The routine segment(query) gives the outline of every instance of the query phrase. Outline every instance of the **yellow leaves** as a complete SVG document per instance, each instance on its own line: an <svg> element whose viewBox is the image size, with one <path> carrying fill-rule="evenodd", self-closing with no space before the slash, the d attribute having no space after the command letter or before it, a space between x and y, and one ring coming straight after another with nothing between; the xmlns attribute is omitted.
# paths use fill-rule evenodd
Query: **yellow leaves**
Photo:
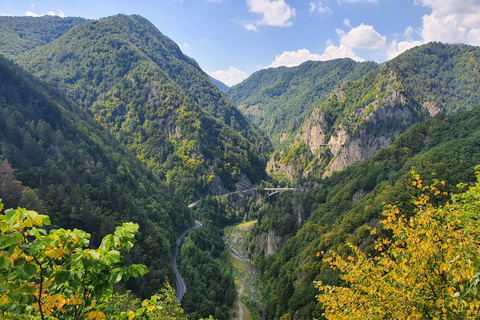
<svg viewBox="0 0 480 320"><path fill-rule="evenodd" d="M68 299L67 302L69 304L75 305L79 305L83 304L84 300L80 298L76 297L75 297Z"/></svg>
<svg viewBox="0 0 480 320"><path fill-rule="evenodd" d="M66 254L68 252L64 249L60 248L56 248L56 249L49 250L44 253L52 259L56 259Z"/></svg>
<svg viewBox="0 0 480 320"><path fill-rule="evenodd" d="M148 312L152 312L156 310L156 306L152 305L153 306L149 306L147 309Z"/></svg>
<svg viewBox="0 0 480 320"><path fill-rule="evenodd" d="M422 186L420 176L414 175L414 185L430 192L419 196L414 203L417 207L416 214L409 218L403 217L396 208L389 208L383 213L386 218L382 221L385 229L391 230L393 241L382 238L376 242L377 255L369 258L356 247L352 247L353 255L344 260L334 252L330 259L323 259L331 267L342 272L341 278L349 284L349 288L323 286L321 282L316 282L320 292L318 299L324 306L326 319L377 319L381 318L404 319L426 319L424 312L428 312L428 317L445 320L454 318L477 319L480 311L480 303L477 292L480 291L480 282L477 278L480 274L480 245L477 237L478 229L471 233L464 226L464 214L458 210L458 204L435 207L430 203L431 197L447 194L434 186ZM435 181L435 184L444 186L444 182ZM378 234L375 228L370 234ZM480 182L476 193L480 192ZM477 197L480 205L480 193ZM479 215L475 212L474 219ZM465 206L470 209L475 206Z"/></svg>
<svg viewBox="0 0 480 320"><path fill-rule="evenodd" d="M128 320L131 320L135 317L135 313L132 311L130 311L128 315Z"/></svg>
<svg viewBox="0 0 480 320"><path fill-rule="evenodd" d="M88 319L91 320L105 320L107 319L104 313L100 311L91 311L86 314Z"/></svg>
<svg viewBox="0 0 480 320"><path fill-rule="evenodd" d="M0 299L0 306L1 306L5 305L8 301L8 299L7 295L2 295L2 297Z"/></svg>

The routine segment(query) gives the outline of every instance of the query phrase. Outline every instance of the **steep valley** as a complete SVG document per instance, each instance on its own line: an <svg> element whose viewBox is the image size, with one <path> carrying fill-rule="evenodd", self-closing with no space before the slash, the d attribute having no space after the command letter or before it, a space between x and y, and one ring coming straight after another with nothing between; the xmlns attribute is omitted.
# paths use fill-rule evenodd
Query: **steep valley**
<svg viewBox="0 0 480 320"><path fill-rule="evenodd" d="M86 264L108 257L112 273L105 272L106 289L95 287L99 298L87 303L89 292L83 291L81 300L68 300L73 309L84 303L92 318L111 312L111 319L140 319L136 314L170 310L169 319L280 319L285 320L326 319L326 309L318 302L315 284L355 287L328 264L334 252L344 259L353 254L356 246L369 257L380 257L377 240L391 244L392 232L385 230L382 213L390 204L409 219L422 210L413 200L432 210L448 211L450 202L457 212L473 210L468 216L445 222L445 227L468 231L473 249L478 237L477 213L480 201L475 194L460 195L477 181L480 152L480 47L434 42L415 47L382 64L345 59L306 62L297 67L268 68L255 73L231 89L212 80L193 59L185 55L178 45L140 15L120 15L99 19L40 17L0 17L0 50L0 155L0 197L6 208L25 207L50 217L51 223L43 233L30 230L23 235L16 228L32 228L34 213L24 213L25 223L13 221L13 210L1 210L0 311L9 316L21 311L25 317L36 317L43 293L78 285L74 271L68 267L81 258L68 256L63 242L54 239L44 245L44 260L35 267L25 251L23 257L15 243L21 237L25 248L51 230L82 229L90 234L85 249L99 248ZM139 224L135 245L115 232L116 228L129 221ZM131 250L122 256L101 239L109 234L117 246L126 240ZM29 288L15 296L4 287L28 283L29 276L38 276ZM177 274L182 277L187 290L174 297L168 283L178 290ZM144 264L150 271L142 276L138 270L126 272L129 264ZM63 268L59 275L45 282L44 273ZM467 284L476 292L479 283L477 277ZM285 188L288 192L266 192L271 188ZM472 203L463 207L454 207L463 199ZM34 286L45 283L51 287Z"/></svg>

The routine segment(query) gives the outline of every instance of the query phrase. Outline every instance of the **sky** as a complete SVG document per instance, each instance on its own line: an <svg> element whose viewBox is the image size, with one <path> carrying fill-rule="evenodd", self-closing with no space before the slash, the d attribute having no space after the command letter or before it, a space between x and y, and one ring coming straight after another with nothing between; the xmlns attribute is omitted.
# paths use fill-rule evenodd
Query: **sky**
<svg viewBox="0 0 480 320"><path fill-rule="evenodd" d="M117 14L138 14L148 19L164 34L177 43L185 54L195 59L204 70L212 76L230 86L240 82L254 72L265 68L283 66L296 66L308 60L326 60L349 57L357 61L374 61L380 63L391 59L409 48L433 41L480 45L480 0L262 0L42 0L0 0L0 15L25 16L57 15L62 16L78 16L91 19L97 19Z"/></svg>

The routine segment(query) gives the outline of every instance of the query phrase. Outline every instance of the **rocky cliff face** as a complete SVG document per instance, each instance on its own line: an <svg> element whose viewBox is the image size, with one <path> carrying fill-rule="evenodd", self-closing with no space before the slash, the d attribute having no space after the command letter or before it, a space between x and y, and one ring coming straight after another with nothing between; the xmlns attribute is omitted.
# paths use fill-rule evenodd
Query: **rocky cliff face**
<svg viewBox="0 0 480 320"><path fill-rule="evenodd" d="M324 104L314 109L297 133L295 144L271 158L267 166L270 172L283 172L288 178L305 177L314 174L326 177L353 164L361 161L371 156L381 149L391 145L396 138L415 122L421 121L428 111L429 115L434 115L442 111L432 103L425 103L422 108L407 99L402 86L397 79L395 73L383 65L379 71L369 79L360 81L356 83L348 83L333 92L331 98ZM308 152L299 152L304 161L290 162L288 156L295 149L299 150L302 144L308 146Z"/></svg>
<svg viewBox="0 0 480 320"><path fill-rule="evenodd" d="M330 176L333 172L341 170L353 164L361 161L373 155L380 150L392 144L397 137L402 133L411 125L421 119L415 109L408 105L403 94L396 91L390 91L387 96L380 101L375 101L370 105L374 107L374 112L365 115L365 110L368 106L358 112L364 118L362 124L357 131L352 134L347 133L356 130L350 126L347 131L346 127L341 127L330 140L328 145L334 157L329 165L325 170L323 177Z"/></svg>
<svg viewBox="0 0 480 320"><path fill-rule="evenodd" d="M254 257L258 255L259 252L263 250L263 253L265 257L273 254L277 251L281 244L283 239L280 236L276 235L274 230L268 230L268 232L264 232L258 236L253 239L250 243L249 248L249 255Z"/></svg>

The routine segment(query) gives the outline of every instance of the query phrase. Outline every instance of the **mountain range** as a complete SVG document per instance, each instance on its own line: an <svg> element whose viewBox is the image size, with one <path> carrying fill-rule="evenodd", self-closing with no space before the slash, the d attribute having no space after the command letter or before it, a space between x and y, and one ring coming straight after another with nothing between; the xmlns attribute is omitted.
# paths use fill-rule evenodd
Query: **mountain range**
<svg viewBox="0 0 480 320"><path fill-rule="evenodd" d="M207 75L193 59L182 53L181 48L143 17L118 15L97 20L51 17L0 17L0 173L0 197L8 207L24 206L49 215L55 227L80 228L90 233L93 245L125 220L140 223L140 233L136 247L125 258L125 262L145 263L151 272L141 278L129 280L120 290L131 290L139 297L148 297L161 287L166 278L175 279L170 263L177 236L198 218L204 225L186 237L179 254L187 264L180 267L189 288L181 304L192 318L209 317L228 319L236 298L232 260L222 237L228 225L247 219L259 218L244 248L258 269L263 307L267 319L323 319L323 310L314 297L318 292L312 283L340 284L338 273L326 267L316 252L332 250L348 256L350 243L373 255L375 238L367 229L379 227L384 203L395 205L402 211L412 212L416 190L408 182L412 166L427 183L444 179L447 192L458 192L457 184L475 182L475 167L480 155L480 92L480 48L472 46L434 42L411 49L382 64L341 59L329 61L309 61L292 68L283 67L260 70L231 89ZM212 197L234 191L253 189L257 186L293 186L296 190L266 197L263 193L227 198ZM201 198L206 198L193 213L186 205Z"/></svg>

